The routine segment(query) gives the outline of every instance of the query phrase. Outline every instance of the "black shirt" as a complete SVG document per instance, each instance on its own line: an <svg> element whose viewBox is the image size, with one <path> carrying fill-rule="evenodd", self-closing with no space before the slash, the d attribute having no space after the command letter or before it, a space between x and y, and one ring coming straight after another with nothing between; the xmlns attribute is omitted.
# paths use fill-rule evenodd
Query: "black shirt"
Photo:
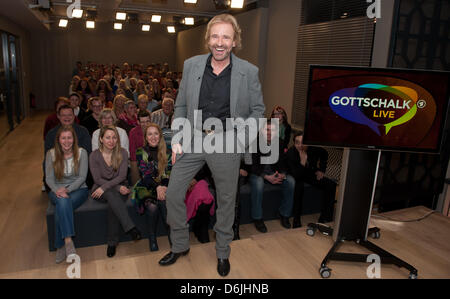
<svg viewBox="0 0 450 299"><path fill-rule="evenodd" d="M230 55L230 63L219 75L215 75L211 64L212 54L208 58L203 77L199 97L199 108L202 112L203 124L207 118L214 117L220 119L224 126L226 123L226 118L230 118L230 96L231 72L232 64Z"/></svg>

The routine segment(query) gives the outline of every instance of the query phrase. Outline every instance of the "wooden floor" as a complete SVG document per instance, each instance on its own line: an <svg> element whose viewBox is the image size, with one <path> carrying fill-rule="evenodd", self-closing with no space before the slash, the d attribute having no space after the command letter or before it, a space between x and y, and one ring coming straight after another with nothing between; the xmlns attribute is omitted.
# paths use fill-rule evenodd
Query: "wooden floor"
<svg viewBox="0 0 450 299"><path fill-rule="evenodd" d="M7 137L0 147L0 187L3 192L0 198L0 278L66 278L67 264L55 265L55 253L48 251L45 211L47 206L47 196L41 192L43 147L42 132L43 124L46 114L40 113L27 119ZM241 226L241 240L232 242L232 251L230 259L231 271L227 278L275 279L282 278L321 278L318 271L321 262L333 244L332 239L319 233L313 237L307 236L305 227L288 230L282 228L278 221L267 222L269 233L259 234L252 224ZM158 261L169 249L167 237L159 237L160 252L149 252L147 240L122 243L117 247L117 255L112 260L106 257L106 246L79 248L77 252L81 259L81 278L220 278L216 271L217 260L215 254L214 242L206 244L199 244L191 235L191 251L187 256L179 259L176 264L165 268L158 266ZM419 272L419 278L450 278L450 219L436 213L419 222L398 222L372 217L371 224L381 228L381 238L371 241L417 268ZM332 269L332 278L367 278L366 271L369 264L331 261L328 266ZM405 220L419 218L427 213L428 209L420 207L383 214L396 219ZM381 278L407 278L409 273L406 269L390 265L381 265ZM355 253L368 253L353 242L345 242L339 251ZM303 224L317 220L317 214L303 217ZM214 241L213 231L209 233Z"/></svg>

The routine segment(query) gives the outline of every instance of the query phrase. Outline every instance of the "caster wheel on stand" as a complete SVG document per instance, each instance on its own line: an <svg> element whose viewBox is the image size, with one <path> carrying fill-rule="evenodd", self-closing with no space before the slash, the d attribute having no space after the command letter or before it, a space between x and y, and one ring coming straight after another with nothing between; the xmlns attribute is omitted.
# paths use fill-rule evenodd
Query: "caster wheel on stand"
<svg viewBox="0 0 450 299"><path fill-rule="evenodd" d="M322 278L326 278L325 279L330 277L331 275L331 269L330 269L327 267L321 267L319 271Z"/></svg>

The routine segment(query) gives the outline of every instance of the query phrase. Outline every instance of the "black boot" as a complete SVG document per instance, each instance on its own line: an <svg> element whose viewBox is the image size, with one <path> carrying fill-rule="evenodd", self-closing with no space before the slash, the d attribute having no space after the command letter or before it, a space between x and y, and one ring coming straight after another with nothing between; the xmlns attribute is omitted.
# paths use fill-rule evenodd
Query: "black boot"
<svg viewBox="0 0 450 299"><path fill-rule="evenodd" d="M294 217L293 222L293 226L291 227L296 228L300 228L302 226L301 222L301 218L299 217Z"/></svg>
<svg viewBox="0 0 450 299"><path fill-rule="evenodd" d="M159 249L157 242L157 239L155 234L151 234L150 236L149 234L149 245L150 251L158 251Z"/></svg>

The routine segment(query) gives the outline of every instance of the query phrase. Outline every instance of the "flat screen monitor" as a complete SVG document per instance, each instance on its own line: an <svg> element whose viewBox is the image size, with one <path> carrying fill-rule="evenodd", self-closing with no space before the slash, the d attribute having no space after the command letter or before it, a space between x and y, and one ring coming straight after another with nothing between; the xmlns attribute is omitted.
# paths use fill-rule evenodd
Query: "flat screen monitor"
<svg viewBox="0 0 450 299"><path fill-rule="evenodd" d="M367 68L317 65L311 65L310 70L303 143L311 145L397 151L404 151L437 153L440 151L450 95L450 72L420 70Z"/></svg>

